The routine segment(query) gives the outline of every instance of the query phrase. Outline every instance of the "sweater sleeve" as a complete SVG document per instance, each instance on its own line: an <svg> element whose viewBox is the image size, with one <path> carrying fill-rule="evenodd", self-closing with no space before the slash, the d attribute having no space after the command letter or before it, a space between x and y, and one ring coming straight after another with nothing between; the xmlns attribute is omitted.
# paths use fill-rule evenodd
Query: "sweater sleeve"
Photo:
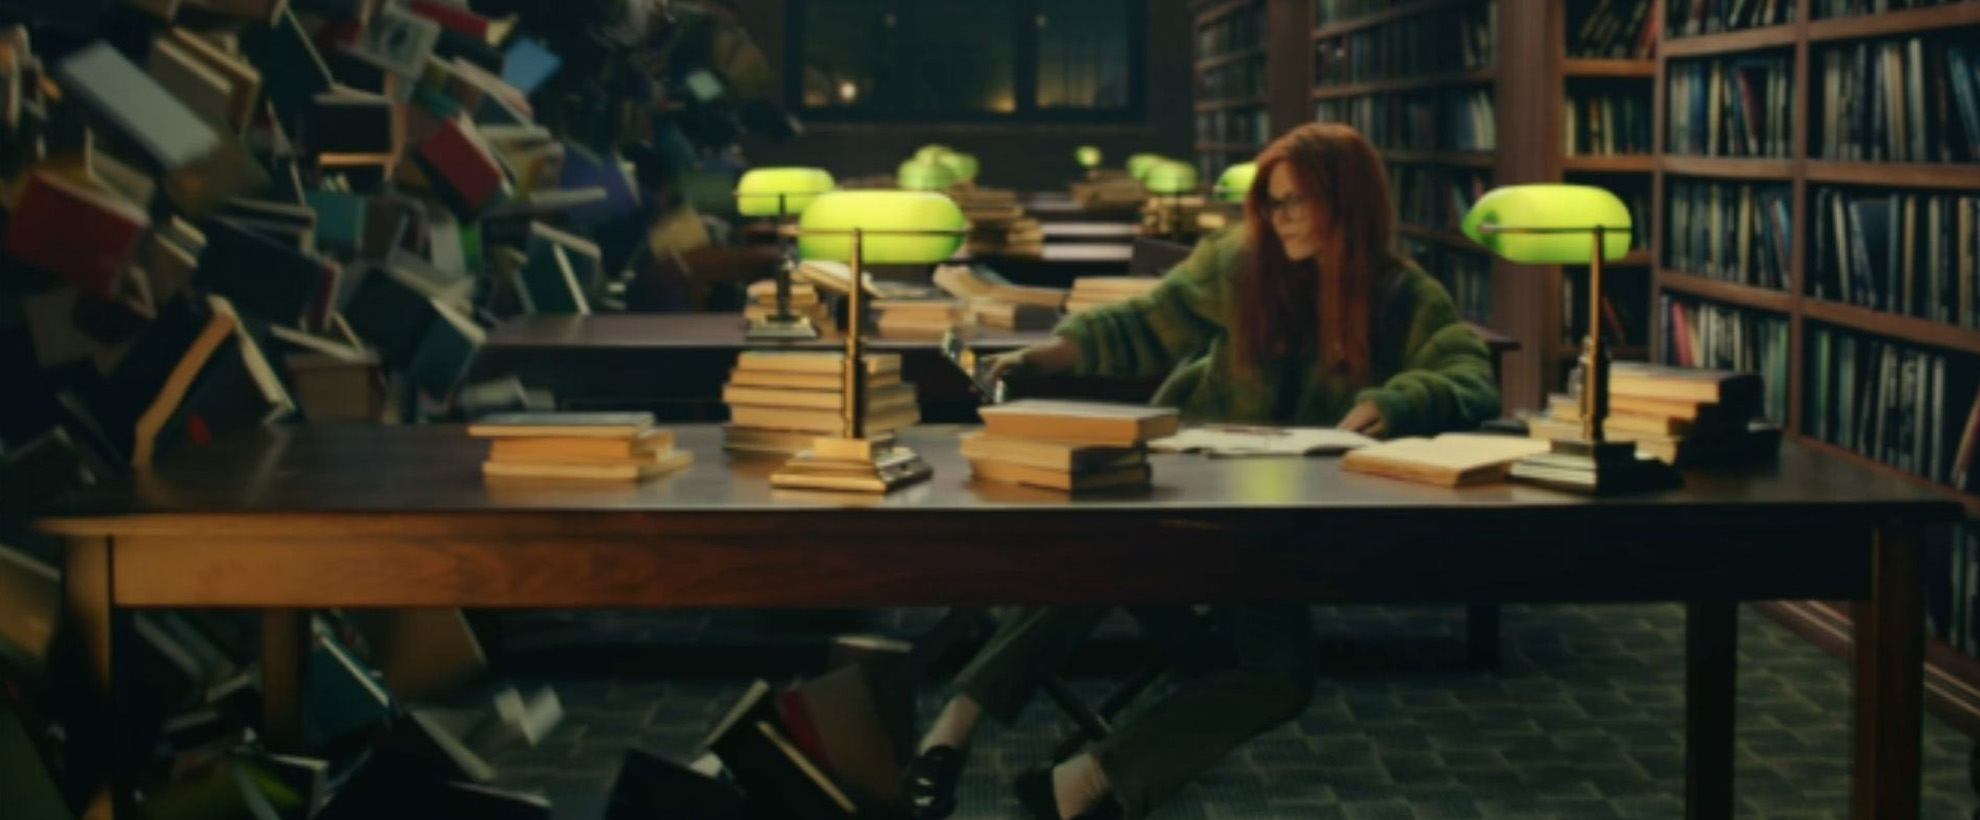
<svg viewBox="0 0 1980 820"><path fill-rule="evenodd" d="M1406 273L1415 308L1407 315L1408 327L1400 371L1379 386L1363 390L1356 399L1374 401L1386 422L1389 436L1428 435L1447 431L1472 429L1500 413L1501 399L1487 349L1476 333L1460 321L1452 301L1439 283L1425 274L1414 270Z"/></svg>
<svg viewBox="0 0 1980 820"><path fill-rule="evenodd" d="M1077 375L1127 378L1163 376L1182 361L1200 353L1224 330L1230 297L1230 272L1243 236L1233 228L1203 238L1186 259L1169 270L1157 286L1138 297L1069 317L1053 331L1077 344L1081 354Z"/></svg>

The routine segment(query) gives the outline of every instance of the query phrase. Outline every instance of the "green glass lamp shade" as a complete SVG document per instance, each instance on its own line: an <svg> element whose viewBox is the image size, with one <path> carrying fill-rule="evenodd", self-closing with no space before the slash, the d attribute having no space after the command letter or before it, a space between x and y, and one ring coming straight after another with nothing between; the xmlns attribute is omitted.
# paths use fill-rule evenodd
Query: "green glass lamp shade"
<svg viewBox="0 0 1980 820"><path fill-rule="evenodd" d="M950 257L961 244L968 224L960 208L945 194L919 191L857 190L828 192L817 197L800 217L798 245L801 258L849 262L851 254L851 237L845 233L855 228L872 232L862 237L861 261L865 264L916 264L936 262ZM939 235L895 235L901 231L947 232Z"/></svg>
<svg viewBox="0 0 1980 820"><path fill-rule="evenodd" d="M954 152L951 147L941 144L928 144L918 149L912 158L933 161L937 161L940 156Z"/></svg>
<svg viewBox="0 0 1980 820"><path fill-rule="evenodd" d="M817 195L832 190L836 184L830 173L822 169L806 167L767 167L752 169L744 173L737 184L736 195L738 212L745 217L781 217L800 214Z"/></svg>
<svg viewBox="0 0 1980 820"><path fill-rule="evenodd" d="M1103 154L1100 148L1090 145L1082 145L1075 149L1075 156L1079 165L1089 169L1099 167L1103 159Z"/></svg>
<svg viewBox="0 0 1980 820"><path fill-rule="evenodd" d="M1151 192L1157 194L1183 194L1195 192L1198 182L1197 168L1188 163L1170 160L1166 160L1149 168L1142 181Z"/></svg>
<svg viewBox="0 0 1980 820"><path fill-rule="evenodd" d="M937 160L910 159L901 163L897 170L897 181L900 188L913 191L940 191L953 185L959 180L953 170Z"/></svg>
<svg viewBox="0 0 1980 820"><path fill-rule="evenodd" d="M1251 161L1230 166L1218 177L1213 193L1218 200L1231 203L1243 202L1253 184L1257 174L1257 165Z"/></svg>
<svg viewBox="0 0 1980 820"><path fill-rule="evenodd" d="M1142 180L1149 169L1165 160L1165 158L1157 154L1149 153L1141 153L1130 156L1126 162L1126 169L1130 176L1138 180Z"/></svg>
<svg viewBox="0 0 1980 820"><path fill-rule="evenodd" d="M950 170L956 179L960 181L974 181L979 169L977 158L973 155L959 152L949 152L939 156L935 161Z"/></svg>
<svg viewBox="0 0 1980 820"><path fill-rule="evenodd" d="M1588 264L1593 252L1591 236L1594 226L1604 226L1603 259L1618 260L1630 251L1632 218L1625 203L1612 193L1596 186L1543 183L1500 187L1489 192L1470 208L1461 226L1464 234L1504 259L1521 264ZM1551 231L1544 233L1520 232L1534 230ZM1487 230L1492 225L1503 231Z"/></svg>

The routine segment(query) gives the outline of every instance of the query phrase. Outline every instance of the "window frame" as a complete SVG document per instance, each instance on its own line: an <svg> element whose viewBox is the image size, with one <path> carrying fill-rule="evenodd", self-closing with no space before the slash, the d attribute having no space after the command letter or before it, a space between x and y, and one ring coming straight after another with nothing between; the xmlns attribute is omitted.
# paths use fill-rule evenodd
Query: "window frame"
<svg viewBox="0 0 1980 820"><path fill-rule="evenodd" d="M1015 6L1012 74L1015 108L1013 112L935 112L915 110L910 103L912 93L903 79L882 99L856 106L808 107L804 100L805 18L809 5L817 0L786 0L783 83L787 108L809 122L946 123L1138 123L1146 118L1147 21L1145 1L1126 0L1128 36L1126 105L1118 108L1038 108L1037 103L1038 18L1040 0L1011 0ZM915 63L915 42L898 36L889 64L895 78L908 78ZM917 0L887 0L896 19L896 31L912 31Z"/></svg>

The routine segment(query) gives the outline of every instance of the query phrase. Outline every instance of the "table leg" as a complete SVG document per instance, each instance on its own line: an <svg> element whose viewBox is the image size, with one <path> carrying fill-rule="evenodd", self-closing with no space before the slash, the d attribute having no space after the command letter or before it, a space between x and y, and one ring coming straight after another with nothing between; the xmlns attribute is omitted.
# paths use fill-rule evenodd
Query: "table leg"
<svg viewBox="0 0 1980 820"><path fill-rule="evenodd" d="M1733 816L1733 763L1735 712L1737 624L1736 602L1688 602L1686 619L1685 762L1686 817L1690 820L1722 820Z"/></svg>
<svg viewBox="0 0 1980 820"><path fill-rule="evenodd" d="M1870 600L1853 605L1855 685L1854 780L1853 817L1901 820L1919 817L1921 754L1923 654L1924 645L1919 554L1921 535L1917 527L1889 526L1874 533Z"/></svg>
<svg viewBox="0 0 1980 820"><path fill-rule="evenodd" d="M287 608L270 608L262 611L262 656L264 732L271 749L294 753L302 747L302 707L301 698L306 648L309 644L309 619L307 611Z"/></svg>
<svg viewBox="0 0 1980 820"><path fill-rule="evenodd" d="M114 746L120 734L116 720L119 691L113 677L113 645L114 621L110 540L99 538L72 538L66 542L64 579L66 615L83 645L86 662L104 708L99 713L101 722L85 722L77 726L70 742L72 757L97 757L94 761L75 759L72 764L89 770L100 764L105 781L92 797L83 816L88 820L108 820L116 815L121 796L129 794L130 770L119 765L127 760Z"/></svg>

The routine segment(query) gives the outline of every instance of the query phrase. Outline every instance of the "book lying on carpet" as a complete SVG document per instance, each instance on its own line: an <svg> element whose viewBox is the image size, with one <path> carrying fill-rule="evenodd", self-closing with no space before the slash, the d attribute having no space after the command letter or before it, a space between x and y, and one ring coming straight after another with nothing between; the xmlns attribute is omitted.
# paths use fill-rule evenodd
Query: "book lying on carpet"
<svg viewBox="0 0 1980 820"><path fill-rule="evenodd" d="M1158 452L1199 452L1214 456L1296 456L1337 454L1377 444L1376 440L1354 432L1332 428L1304 428L1213 424L1185 428L1175 435L1150 441L1148 449Z"/></svg>
<svg viewBox="0 0 1980 820"><path fill-rule="evenodd" d="M605 820L650 820L654 818L695 818L699 820L742 820L744 809L744 796L734 785L689 765L685 765L636 749L627 749L614 781L605 812Z"/></svg>
<svg viewBox="0 0 1980 820"><path fill-rule="evenodd" d="M1349 471L1451 487L1505 481L1513 463L1527 456L1547 452L1551 444L1537 439L1469 433L1447 433L1431 438L1411 437L1392 440L1348 452L1342 459L1342 468Z"/></svg>
<svg viewBox="0 0 1980 820"><path fill-rule="evenodd" d="M898 799L902 751L895 748L863 666L853 664L840 667L784 690L777 697L778 711L794 745L835 779L860 803L887 804Z"/></svg>
<svg viewBox="0 0 1980 820"><path fill-rule="evenodd" d="M987 432L1008 437L1070 441L1100 445L1132 446L1174 434L1179 429L1180 415L1175 409L1138 405L1080 401L1029 399L978 408Z"/></svg>

